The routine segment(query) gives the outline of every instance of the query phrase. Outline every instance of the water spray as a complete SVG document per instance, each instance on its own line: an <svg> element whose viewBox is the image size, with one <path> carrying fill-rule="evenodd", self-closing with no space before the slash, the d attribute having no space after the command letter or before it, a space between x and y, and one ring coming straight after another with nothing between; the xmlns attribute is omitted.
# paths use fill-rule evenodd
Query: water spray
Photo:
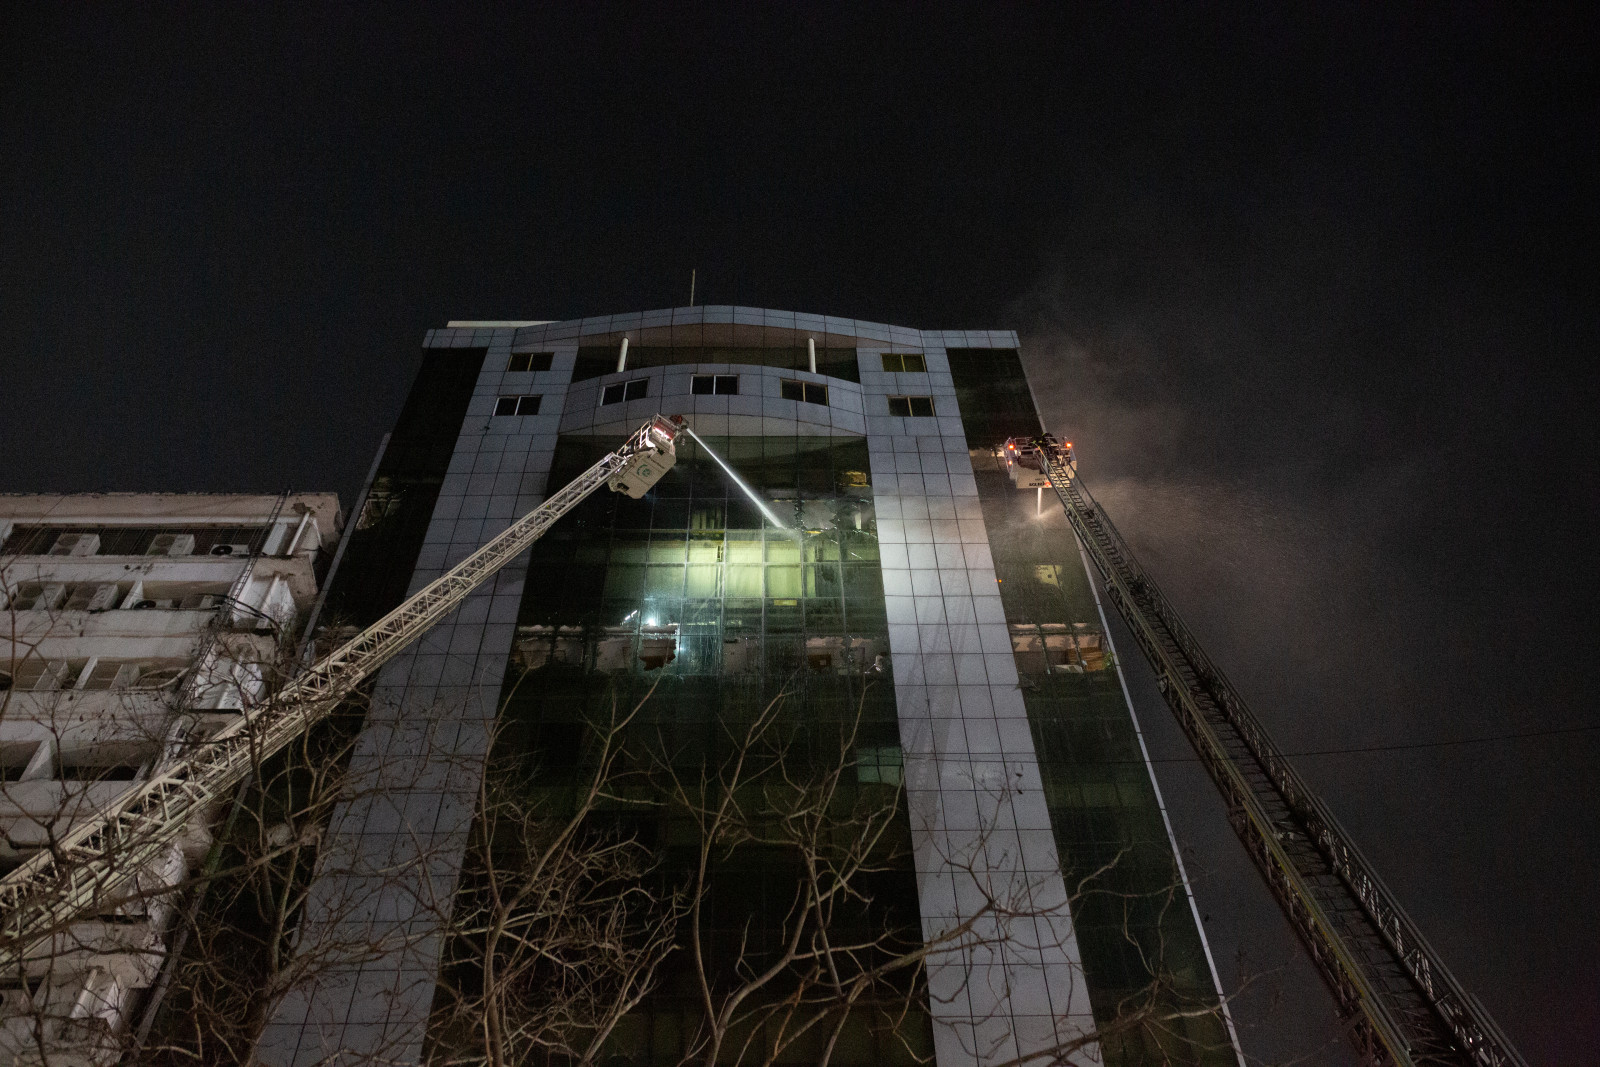
<svg viewBox="0 0 1600 1067"><path fill-rule="evenodd" d="M781 522L767 505L751 487L713 450L689 427L685 424L684 429L718 464L760 510L765 518L775 526L788 532L792 532L788 526Z"/></svg>

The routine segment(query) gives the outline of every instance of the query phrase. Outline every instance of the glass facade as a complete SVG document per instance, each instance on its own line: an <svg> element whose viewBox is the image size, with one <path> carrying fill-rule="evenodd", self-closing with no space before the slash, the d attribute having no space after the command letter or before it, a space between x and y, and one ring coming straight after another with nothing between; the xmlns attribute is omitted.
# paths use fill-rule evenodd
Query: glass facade
<svg viewBox="0 0 1600 1067"><path fill-rule="evenodd" d="M399 604L404 598L432 517L442 484L487 353L487 348L460 348L448 350L429 349L387 443L365 505L357 521L338 579L329 590L327 620L357 626L366 626Z"/></svg>
<svg viewBox="0 0 1600 1067"><path fill-rule="evenodd" d="M1218 1003L1210 969L1075 537L1052 495L1015 490L993 449L1009 437L1042 433L1018 355L1012 350L951 350L952 372L969 440L977 485L1056 843L1068 886L1084 886L1073 908L1073 926L1096 1019L1102 1027L1154 989L1170 1015ZM1106 1065L1237 1064L1227 1028L1214 1014L1156 1022L1102 1039Z"/></svg>
<svg viewBox="0 0 1600 1067"><path fill-rule="evenodd" d="M652 848L664 886L685 883L699 858L700 829L691 814L671 802L662 769L668 765L688 776L726 760L764 708L779 700L773 741L783 748L781 774L798 779L850 768L833 803L847 813L859 802L892 804L901 787L901 755L866 444L860 437L772 436L707 439L786 527L764 520L761 510L695 442L681 437L676 465L645 499L598 492L561 520L531 551L491 772L553 814L570 810L576 790L593 773L593 723L645 699L624 738L629 767L650 767L654 800L604 812L610 827ZM710 877L704 940L718 990L737 982L736 959L758 970L777 951L801 876L796 850L751 841L719 853ZM887 930L903 930L902 950L917 943L919 913L903 803L873 865L853 882L860 897L835 914L829 932L842 943L869 940ZM673 955L658 991L618 1026L607 1063L677 1064L704 1013L686 950ZM837 1064L914 1063L932 1049L928 1016L861 1001L830 1062ZM617 445L614 437L563 436L555 449L550 484L563 485ZM821 1034L796 1044L775 1062L815 1062ZM757 760L775 759L765 744ZM763 997L782 996L781 982Z"/></svg>

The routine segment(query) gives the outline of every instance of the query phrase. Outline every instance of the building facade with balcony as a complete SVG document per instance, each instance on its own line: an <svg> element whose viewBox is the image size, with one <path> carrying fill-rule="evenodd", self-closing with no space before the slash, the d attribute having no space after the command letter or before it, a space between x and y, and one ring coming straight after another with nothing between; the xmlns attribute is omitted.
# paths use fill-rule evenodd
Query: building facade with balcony
<svg viewBox="0 0 1600 1067"><path fill-rule="evenodd" d="M100 493L0 496L0 867L19 865L105 801L169 764L268 692L289 667L343 527L339 503L334 494L304 493L273 495ZM173 898L133 902L70 927L21 974L0 975L0 1063L114 1063L164 962ZM179 883L211 845L207 826L197 826L138 882L143 889Z"/></svg>

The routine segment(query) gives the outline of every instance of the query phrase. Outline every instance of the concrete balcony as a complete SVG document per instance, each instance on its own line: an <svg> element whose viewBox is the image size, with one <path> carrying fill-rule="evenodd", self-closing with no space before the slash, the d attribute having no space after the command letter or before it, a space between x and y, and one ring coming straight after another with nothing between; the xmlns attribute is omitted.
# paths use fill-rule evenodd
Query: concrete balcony
<svg viewBox="0 0 1600 1067"><path fill-rule="evenodd" d="M91 584L145 582L204 585L231 585L245 567L247 559L235 556L217 557L202 555L174 556L96 556L79 557L57 556L18 556L5 561L2 578L9 587L32 582L58 582L70 584ZM288 557L257 557L252 572L252 580L261 581L281 576L287 583L299 607L307 608L317 593L311 553Z"/></svg>
<svg viewBox="0 0 1600 1067"><path fill-rule="evenodd" d="M97 656L131 660L191 660L196 653L203 632L217 617L216 611L146 610L79 612L61 610L16 612L0 620L0 664L31 655L46 660L71 660Z"/></svg>
<svg viewBox="0 0 1600 1067"><path fill-rule="evenodd" d="M51 739L70 744L130 741L162 736L171 720L175 693L171 690L134 690L11 692L6 702L4 716L0 721L0 742L24 742Z"/></svg>
<svg viewBox="0 0 1600 1067"><path fill-rule="evenodd" d="M217 620L217 611L147 610L72 612L67 611L0 613L0 665L30 657L48 660L81 660L93 656L126 660L192 660L207 629ZM223 632L226 646L270 663L276 644L270 633Z"/></svg>

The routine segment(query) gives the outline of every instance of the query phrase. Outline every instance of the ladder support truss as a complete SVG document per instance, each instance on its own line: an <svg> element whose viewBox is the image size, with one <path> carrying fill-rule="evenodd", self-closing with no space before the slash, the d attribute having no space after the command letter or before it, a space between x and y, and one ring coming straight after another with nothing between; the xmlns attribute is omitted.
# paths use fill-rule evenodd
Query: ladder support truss
<svg viewBox="0 0 1600 1067"><path fill-rule="evenodd" d="M1108 594L1154 668L1160 688L1228 805L1231 822L1332 988L1364 1054L1374 1063L1463 1067L1527 1067L1522 1058L1476 998L1460 985L1324 803L1307 787L1221 670L1211 662L1187 626L1135 559L1127 545L1078 478L1069 454L1045 447L1045 469L1069 521L1108 588Z"/></svg>
<svg viewBox="0 0 1600 1067"><path fill-rule="evenodd" d="M140 889L131 883L254 769L330 713L376 671L462 603L467 596L534 543L565 514L606 483L635 496L641 474L650 485L672 464L677 423L657 415L630 439L496 537L357 636L310 667L267 701L250 708L183 758L135 785L0 879L0 974L50 952L54 939L82 918L105 912Z"/></svg>

